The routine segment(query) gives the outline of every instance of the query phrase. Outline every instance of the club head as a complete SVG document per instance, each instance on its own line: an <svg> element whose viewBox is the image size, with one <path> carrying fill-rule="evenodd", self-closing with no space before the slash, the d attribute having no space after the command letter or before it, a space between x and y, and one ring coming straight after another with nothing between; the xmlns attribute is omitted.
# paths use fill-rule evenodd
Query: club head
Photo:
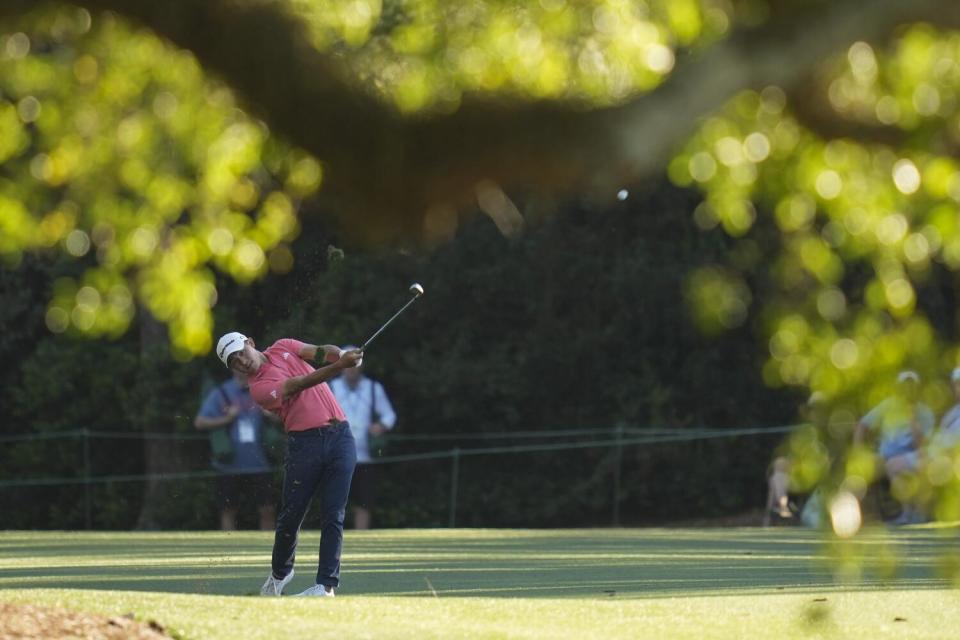
<svg viewBox="0 0 960 640"><path fill-rule="evenodd" d="M409 287L409 291L415 294L415 296L419 296L423 294L424 290L422 286L418 283L414 283Z"/></svg>

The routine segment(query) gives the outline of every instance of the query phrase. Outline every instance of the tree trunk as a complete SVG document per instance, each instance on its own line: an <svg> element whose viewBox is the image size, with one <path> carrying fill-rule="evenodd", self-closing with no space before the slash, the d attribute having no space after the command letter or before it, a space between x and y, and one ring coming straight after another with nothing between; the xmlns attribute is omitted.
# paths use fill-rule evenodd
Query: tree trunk
<svg viewBox="0 0 960 640"><path fill-rule="evenodd" d="M164 387L170 378L163 373L175 364L171 362L165 325L157 320L145 310L141 309L139 325L140 333L140 362L136 396L142 400L134 410L140 411L131 416L137 431L143 433L173 434L174 412L164 410L168 404L159 394L164 395ZM135 525L136 530L157 530L163 528L164 521L162 517L164 504L172 495L170 481L162 479L163 474L188 470L189 456L181 440L144 437L143 442L144 473L147 477L143 486L143 496L140 512Z"/></svg>

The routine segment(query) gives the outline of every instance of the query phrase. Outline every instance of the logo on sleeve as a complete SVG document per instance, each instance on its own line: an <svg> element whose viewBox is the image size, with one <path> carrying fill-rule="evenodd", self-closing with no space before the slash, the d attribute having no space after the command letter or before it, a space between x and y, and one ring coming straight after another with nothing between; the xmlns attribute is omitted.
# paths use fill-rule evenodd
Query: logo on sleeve
<svg viewBox="0 0 960 640"><path fill-rule="evenodd" d="M290 353L288 352L284 352L283 355L283 359L286 360L290 357Z"/></svg>
<svg viewBox="0 0 960 640"><path fill-rule="evenodd" d="M278 397L278 394L276 389L272 390L271 389L270 395L275 399L279 398Z"/></svg>

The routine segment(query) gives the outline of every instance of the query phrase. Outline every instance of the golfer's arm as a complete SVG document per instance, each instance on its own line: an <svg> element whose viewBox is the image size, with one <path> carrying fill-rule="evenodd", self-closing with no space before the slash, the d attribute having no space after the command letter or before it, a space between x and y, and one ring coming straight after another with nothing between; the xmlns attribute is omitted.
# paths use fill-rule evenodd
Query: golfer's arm
<svg viewBox="0 0 960 640"><path fill-rule="evenodd" d="M317 356L321 353L323 354L323 362L334 362L339 359L341 349L335 345L317 345L305 344L300 350L298 354L301 358L307 361L316 361Z"/></svg>
<svg viewBox="0 0 960 640"><path fill-rule="evenodd" d="M285 400L306 389L320 384L334 377L342 370L343 366L337 362L329 365L319 368L310 373L303 376L288 378L283 382L282 391Z"/></svg>

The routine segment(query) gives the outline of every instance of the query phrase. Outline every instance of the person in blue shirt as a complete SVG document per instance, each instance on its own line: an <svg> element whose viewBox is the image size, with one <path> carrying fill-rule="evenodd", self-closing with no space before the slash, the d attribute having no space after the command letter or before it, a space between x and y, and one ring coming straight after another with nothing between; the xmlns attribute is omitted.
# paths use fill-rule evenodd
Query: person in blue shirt
<svg viewBox="0 0 960 640"><path fill-rule="evenodd" d="M267 416L251 397L245 376L234 371L232 378L213 389L206 397L194 421L194 426L199 430L226 429L231 443L230 454L224 459L216 459L211 463L219 473L217 487L221 529L227 531L235 530L241 502L246 495L257 505L260 530L273 530L275 525L275 497L272 482L272 471L264 446L264 430L271 427L266 425Z"/></svg>
<svg viewBox="0 0 960 640"><path fill-rule="evenodd" d="M936 455L947 455L960 446L960 367L956 367L951 374L951 384L954 394L955 402L944 414L936 431L929 441L928 446L928 454L931 458Z"/></svg>
<svg viewBox="0 0 960 640"><path fill-rule="evenodd" d="M351 487L350 500L352 506L354 529L369 529L372 521L371 513L376 501L377 465L371 462L376 452L371 450L371 439L382 435L395 427L396 415L382 384L362 374L362 364L356 367L345 369L342 374L328 384L347 417L356 442L357 462ZM349 345L346 350L356 349Z"/></svg>
<svg viewBox="0 0 960 640"><path fill-rule="evenodd" d="M902 371L898 376L894 395L884 400L867 413L857 424L854 434L854 444L861 444L871 436L879 439L878 453L882 461L884 470L892 485L896 485L900 477L918 472L921 462L920 458L923 447L932 434L935 423L934 412L919 399L920 377L915 371ZM910 524L924 521L924 517L917 506L905 500L902 513L891 524Z"/></svg>

